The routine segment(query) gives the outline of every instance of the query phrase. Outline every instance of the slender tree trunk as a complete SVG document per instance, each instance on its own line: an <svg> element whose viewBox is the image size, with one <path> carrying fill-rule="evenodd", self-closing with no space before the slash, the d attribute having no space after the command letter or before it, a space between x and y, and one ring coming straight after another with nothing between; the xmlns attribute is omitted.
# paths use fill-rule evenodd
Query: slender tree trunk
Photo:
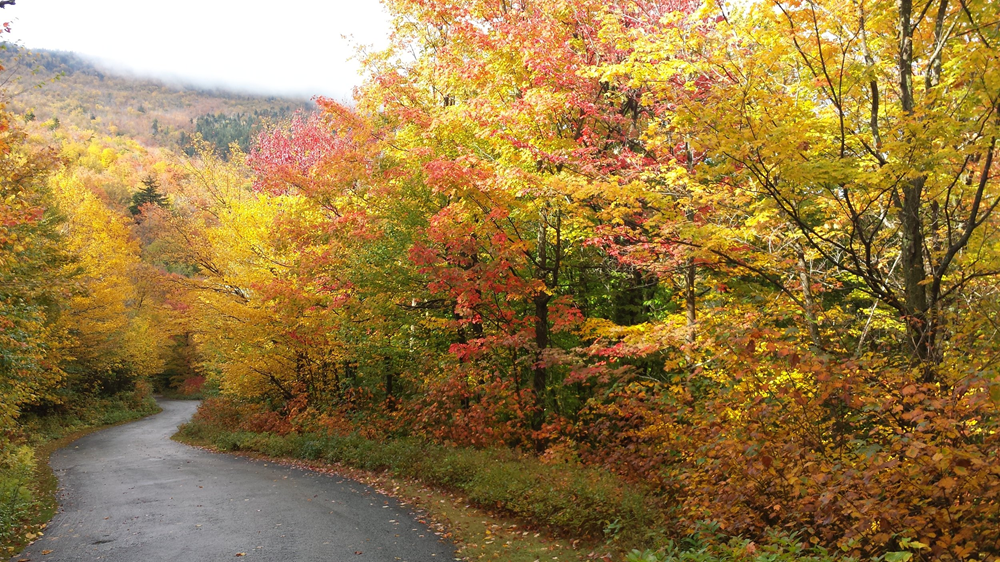
<svg viewBox="0 0 1000 562"><path fill-rule="evenodd" d="M536 321L535 326L535 343L538 349L538 353L533 371L533 388L536 398L536 405L538 412L533 425L535 430L540 429L545 417L545 397L547 385L547 369L544 365L543 355L549 344L548 305L550 299L549 295L538 295L534 299Z"/></svg>
<svg viewBox="0 0 1000 562"><path fill-rule="evenodd" d="M542 292L535 295L533 299L535 318L535 341L537 352L533 373L532 387L535 397L535 413L532 420L532 428L536 431L540 430L546 417L545 405L546 399L547 375L547 369L544 365L543 357L549 341L548 306L551 297L548 293ZM537 259L538 279L547 280L548 258L548 236L547 213L541 211L537 239ZM544 444L537 442L535 447L542 448Z"/></svg>
<svg viewBox="0 0 1000 562"><path fill-rule="evenodd" d="M456 331L457 339L457 343L464 345L468 343L468 340L465 328L465 326L459 323ZM462 322L462 316L456 312L453 312L452 315L453 319L457 322Z"/></svg>
<svg viewBox="0 0 1000 562"><path fill-rule="evenodd" d="M308 358L302 351L296 352L296 375L293 387L300 391L304 388L304 392L306 396L314 396L316 389L315 382L308 364Z"/></svg>
<svg viewBox="0 0 1000 562"><path fill-rule="evenodd" d="M387 357L384 362L385 364L385 397L386 408L389 412L395 410L394 378L394 374L392 370L392 365L390 360Z"/></svg>
<svg viewBox="0 0 1000 562"><path fill-rule="evenodd" d="M912 0L900 0L899 11L899 25L900 37L898 67L900 79L900 101L903 110L907 115L912 114L914 107L912 76L912 40L913 30L911 26L912 10Z"/></svg>
<svg viewBox="0 0 1000 562"><path fill-rule="evenodd" d="M822 345L821 339L818 327L818 321L816 316L813 296L811 290L811 280L808 269L808 265L805 259L804 250L800 244L797 247L797 254L799 265L799 273L802 290L805 313L809 329L810 338L814 346L821 349Z"/></svg>
<svg viewBox="0 0 1000 562"><path fill-rule="evenodd" d="M341 379L341 372L336 362L326 362L326 367L332 374L332 382L334 399L336 403L340 403L343 401L343 397Z"/></svg>
<svg viewBox="0 0 1000 562"><path fill-rule="evenodd" d="M697 312L696 307L697 303L696 294L696 266L693 258L688 258L685 273L685 294L686 316L687 331L686 340L689 343L695 343L697 335Z"/></svg>
<svg viewBox="0 0 1000 562"><path fill-rule="evenodd" d="M925 178L921 177L913 179L903 191L903 199L900 220L903 239L902 244L900 265L904 283L905 304L907 311L906 321L908 338L913 348L915 358L922 362L932 358L935 342L933 322L929 314L925 265L923 247L923 229L920 215L921 199Z"/></svg>
<svg viewBox="0 0 1000 562"><path fill-rule="evenodd" d="M685 293L686 319L688 331L686 339L689 344L695 343L697 336L697 321L696 278L697 272L695 262L693 257L688 257L685 275ZM693 174L694 170L694 153L689 143L685 141L686 168L689 174ZM695 217L694 210L689 207L685 212L685 217L688 222L693 222Z"/></svg>
<svg viewBox="0 0 1000 562"><path fill-rule="evenodd" d="M385 375L385 380L386 402L387 407L390 411L394 409L394 374L388 371Z"/></svg>

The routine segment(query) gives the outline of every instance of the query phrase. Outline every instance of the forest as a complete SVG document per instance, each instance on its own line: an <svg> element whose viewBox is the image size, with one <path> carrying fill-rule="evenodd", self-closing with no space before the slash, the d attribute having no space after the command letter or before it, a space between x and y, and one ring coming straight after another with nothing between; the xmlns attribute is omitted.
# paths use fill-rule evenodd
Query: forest
<svg viewBox="0 0 1000 562"><path fill-rule="evenodd" d="M1000 125L1000 4L991 0L767 0L731 3L693 0L384 0L394 19L391 46L362 54L366 75L350 104L319 98L316 109L285 113L262 106L189 118L183 146L34 118L7 105L0 131L0 519L15 527L29 503L30 428L85 408L148 408L151 389L205 398L179 438L226 450L323 460L412 478L467 496L467 501L577 540L612 559L636 562L743 560L1000 560L999 185L994 162Z"/></svg>

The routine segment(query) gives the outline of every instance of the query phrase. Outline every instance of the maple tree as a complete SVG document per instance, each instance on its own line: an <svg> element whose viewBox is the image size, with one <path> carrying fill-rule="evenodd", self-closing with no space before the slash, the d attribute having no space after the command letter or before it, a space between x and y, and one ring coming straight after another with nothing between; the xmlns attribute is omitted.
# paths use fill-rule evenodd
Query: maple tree
<svg viewBox="0 0 1000 562"><path fill-rule="evenodd" d="M122 177L120 153L106 142L91 138L86 142L62 132L45 141L31 135L4 116L4 244L2 260L5 289L2 338L5 343L4 362L4 429L13 427L23 408L40 409L66 407L79 396L108 396L133 389L137 382L161 369L167 312L158 299L149 297L163 280L140 261L140 249L124 216L109 194Z"/></svg>
<svg viewBox="0 0 1000 562"><path fill-rule="evenodd" d="M551 416L572 412L577 406L558 412L581 397L560 391L570 371L595 373L572 328L582 317L577 299L587 299L586 286L599 284L594 274L611 266L588 242L602 219L612 220L616 202L602 199L601 192L627 193L621 185L645 157L639 139L641 124L635 91L609 89L600 79L577 72L603 58L621 57L613 45L600 41L592 23L604 11L597 3L568 2L546 7L477 3L459 7L448 4L396 2L393 7L408 23L396 36L401 51L409 47L428 55L407 66L382 66L384 58L373 62L380 72L361 101L398 124L392 147L406 151L397 156L406 173L420 181L437 197L441 210L429 217L425 237L417 241L412 254L437 294L433 305L451 312L457 340L451 349L471 368L510 374L513 390L530 390L534 401L529 427L537 433ZM650 20L680 4L645 4ZM643 285L635 276L622 275L618 279ZM617 219L629 214L619 209ZM621 275L612 265L610 275Z"/></svg>
<svg viewBox="0 0 1000 562"><path fill-rule="evenodd" d="M135 379L151 376L162 368L162 349L167 335L161 328L164 313L152 299L145 299L138 282L143 276L139 245L130 233L127 220L100 201L95 193L87 189L75 174L79 170L71 168L52 176L55 205L67 217L62 229L64 248L72 258L62 275L73 279L75 286L60 316L60 324L74 339L66 351L73 360L65 367L76 379L75 384L85 388L93 384L110 395L129 388Z"/></svg>
<svg viewBox="0 0 1000 562"><path fill-rule="evenodd" d="M735 98L711 97L712 116L733 119L710 124L719 134L702 136L706 149L721 153L765 194L763 202L786 221L810 254L836 268L839 277L894 310L905 326L905 340L917 360L927 363L939 362L947 348L946 309L967 283L996 273L996 261L988 244L998 198L991 175L994 150L996 97L992 91L996 58L995 39L981 25L997 18L996 7L990 3L952 3L945 1L919 5L901 1L897 12L836 4L774 5L772 12L757 10L735 29L740 45L751 56L713 60L725 71L727 86L716 91L721 97L739 90L739 107L722 104ZM937 380L935 369L926 365L923 376L926 381ZM771 79L757 82L758 73L766 73Z"/></svg>

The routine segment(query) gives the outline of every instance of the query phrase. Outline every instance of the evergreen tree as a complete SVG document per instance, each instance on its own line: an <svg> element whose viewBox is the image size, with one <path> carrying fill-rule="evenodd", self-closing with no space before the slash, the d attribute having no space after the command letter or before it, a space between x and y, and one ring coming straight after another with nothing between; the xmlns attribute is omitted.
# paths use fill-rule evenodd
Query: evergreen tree
<svg viewBox="0 0 1000 562"><path fill-rule="evenodd" d="M143 187L132 196L132 204L129 208L130 213L134 216L140 214L142 207L148 204L153 204L162 207L167 207L168 203L166 195L158 191L159 185L155 177L148 176L142 180Z"/></svg>

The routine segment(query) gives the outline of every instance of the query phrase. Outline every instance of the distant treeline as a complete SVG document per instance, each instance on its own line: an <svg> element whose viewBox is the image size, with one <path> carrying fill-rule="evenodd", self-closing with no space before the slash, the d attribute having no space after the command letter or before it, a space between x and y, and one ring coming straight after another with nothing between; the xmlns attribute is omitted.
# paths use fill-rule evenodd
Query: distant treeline
<svg viewBox="0 0 1000 562"><path fill-rule="evenodd" d="M231 114L219 113L203 115L193 120L195 132L200 135L203 139L215 147L217 153L228 159L230 148L234 143L244 152L248 151L252 140L263 127L290 118L297 108L289 106L284 106L274 109L267 109ZM180 142L188 156L192 156L197 152L191 141L191 136L182 131L180 135Z"/></svg>

